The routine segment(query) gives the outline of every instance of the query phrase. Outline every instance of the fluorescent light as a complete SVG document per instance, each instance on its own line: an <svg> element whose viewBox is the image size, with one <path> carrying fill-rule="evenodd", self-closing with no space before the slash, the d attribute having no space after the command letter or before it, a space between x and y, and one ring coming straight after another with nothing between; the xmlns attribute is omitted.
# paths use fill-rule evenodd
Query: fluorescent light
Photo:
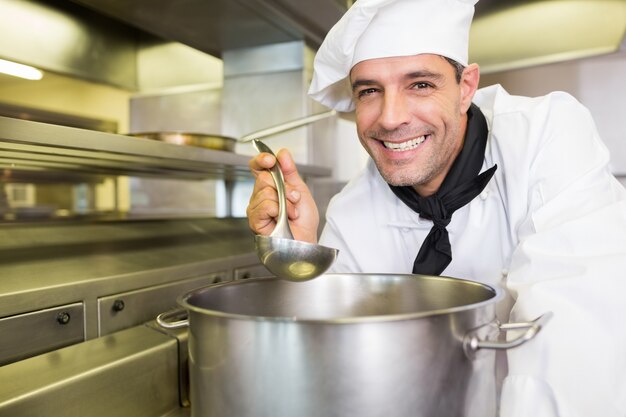
<svg viewBox="0 0 626 417"><path fill-rule="evenodd" d="M43 76L42 71L30 66L24 65L1 59L0 60L0 73L2 73L14 76L31 80L40 80Z"/></svg>

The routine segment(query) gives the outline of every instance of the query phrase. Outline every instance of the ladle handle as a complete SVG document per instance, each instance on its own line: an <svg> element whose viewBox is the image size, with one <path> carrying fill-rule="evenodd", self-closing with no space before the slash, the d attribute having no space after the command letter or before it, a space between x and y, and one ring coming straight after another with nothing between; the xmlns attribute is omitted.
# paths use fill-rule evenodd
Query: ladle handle
<svg viewBox="0 0 626 417"><path fill-rule="evenodd" d="M293 235L289 227L287 212L287 202L286 198L284 177L277 159L276 164L269 170L276 186L278 195L279 211L276 221L276 225L270 236L281 238L294 239ZM254 146L257 150L260 153L264 152L276 157L272 150L259 139L252 140Z"/></svg>

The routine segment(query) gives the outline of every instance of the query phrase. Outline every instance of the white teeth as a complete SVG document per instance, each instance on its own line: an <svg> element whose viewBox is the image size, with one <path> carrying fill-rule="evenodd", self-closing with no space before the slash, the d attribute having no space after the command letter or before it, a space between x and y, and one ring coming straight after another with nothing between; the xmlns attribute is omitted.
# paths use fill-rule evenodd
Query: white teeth
<svg viewBox="0 0 626 417"><path fill-rule="evenodd" d="M403 151L413 149L415 148L425 140L425 136L420 136L420 137L401 143L383 142L385 147L391 150L396 151Z"/></svg>

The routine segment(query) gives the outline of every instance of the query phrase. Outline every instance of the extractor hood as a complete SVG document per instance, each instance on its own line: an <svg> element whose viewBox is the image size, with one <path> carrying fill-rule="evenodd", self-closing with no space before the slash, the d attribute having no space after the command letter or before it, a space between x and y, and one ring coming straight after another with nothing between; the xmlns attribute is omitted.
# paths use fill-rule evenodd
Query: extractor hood
<svg viewBox="0 0 626 417"><path fill-rule="evenodd" d="M470 60L479 63L482 73L489 73L618 52L621 51L626 29L626 0L480 0L476 7L476 14L470 36Z"/></svg>
<svg viewBox="0 0 626 417"><path fill-rule="evenodd" d="M179 42L218 57L226 50L299 40L303 40L314 49L318 47L327 32L345 11L353 0L93 0L72 0L165 39ZM488 73L621 51L626 28L626 0L480 0L476 6L476 13L470 36L470 61L479 63L483 73Z"/></svg>
<svg viewBox="0 0 626 417"><path fill-rule="evenodd" d="M328 31L347 9L346 0L151 0L73 0L76 2L167 40L176 41L220 58L222 51L228 50L301 40L314 49L318 47Z"/></svg>

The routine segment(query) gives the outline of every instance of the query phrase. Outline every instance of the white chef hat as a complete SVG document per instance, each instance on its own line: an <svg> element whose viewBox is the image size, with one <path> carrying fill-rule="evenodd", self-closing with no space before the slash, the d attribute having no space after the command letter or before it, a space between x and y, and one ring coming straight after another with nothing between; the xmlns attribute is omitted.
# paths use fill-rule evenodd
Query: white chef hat
<svg viewBox="0 0 626 417"><path fill-rule="evenodd" d="M315 57L313 78L308 94L317 101L338 111L352 111L354 106L349 78L350 69L359 62L376 58L415 55L425 53L438 54L452 59L467 66L469 35L469 31L474 12L474 5L479 0L357 0L334 27L330 30Z"/></svg>

